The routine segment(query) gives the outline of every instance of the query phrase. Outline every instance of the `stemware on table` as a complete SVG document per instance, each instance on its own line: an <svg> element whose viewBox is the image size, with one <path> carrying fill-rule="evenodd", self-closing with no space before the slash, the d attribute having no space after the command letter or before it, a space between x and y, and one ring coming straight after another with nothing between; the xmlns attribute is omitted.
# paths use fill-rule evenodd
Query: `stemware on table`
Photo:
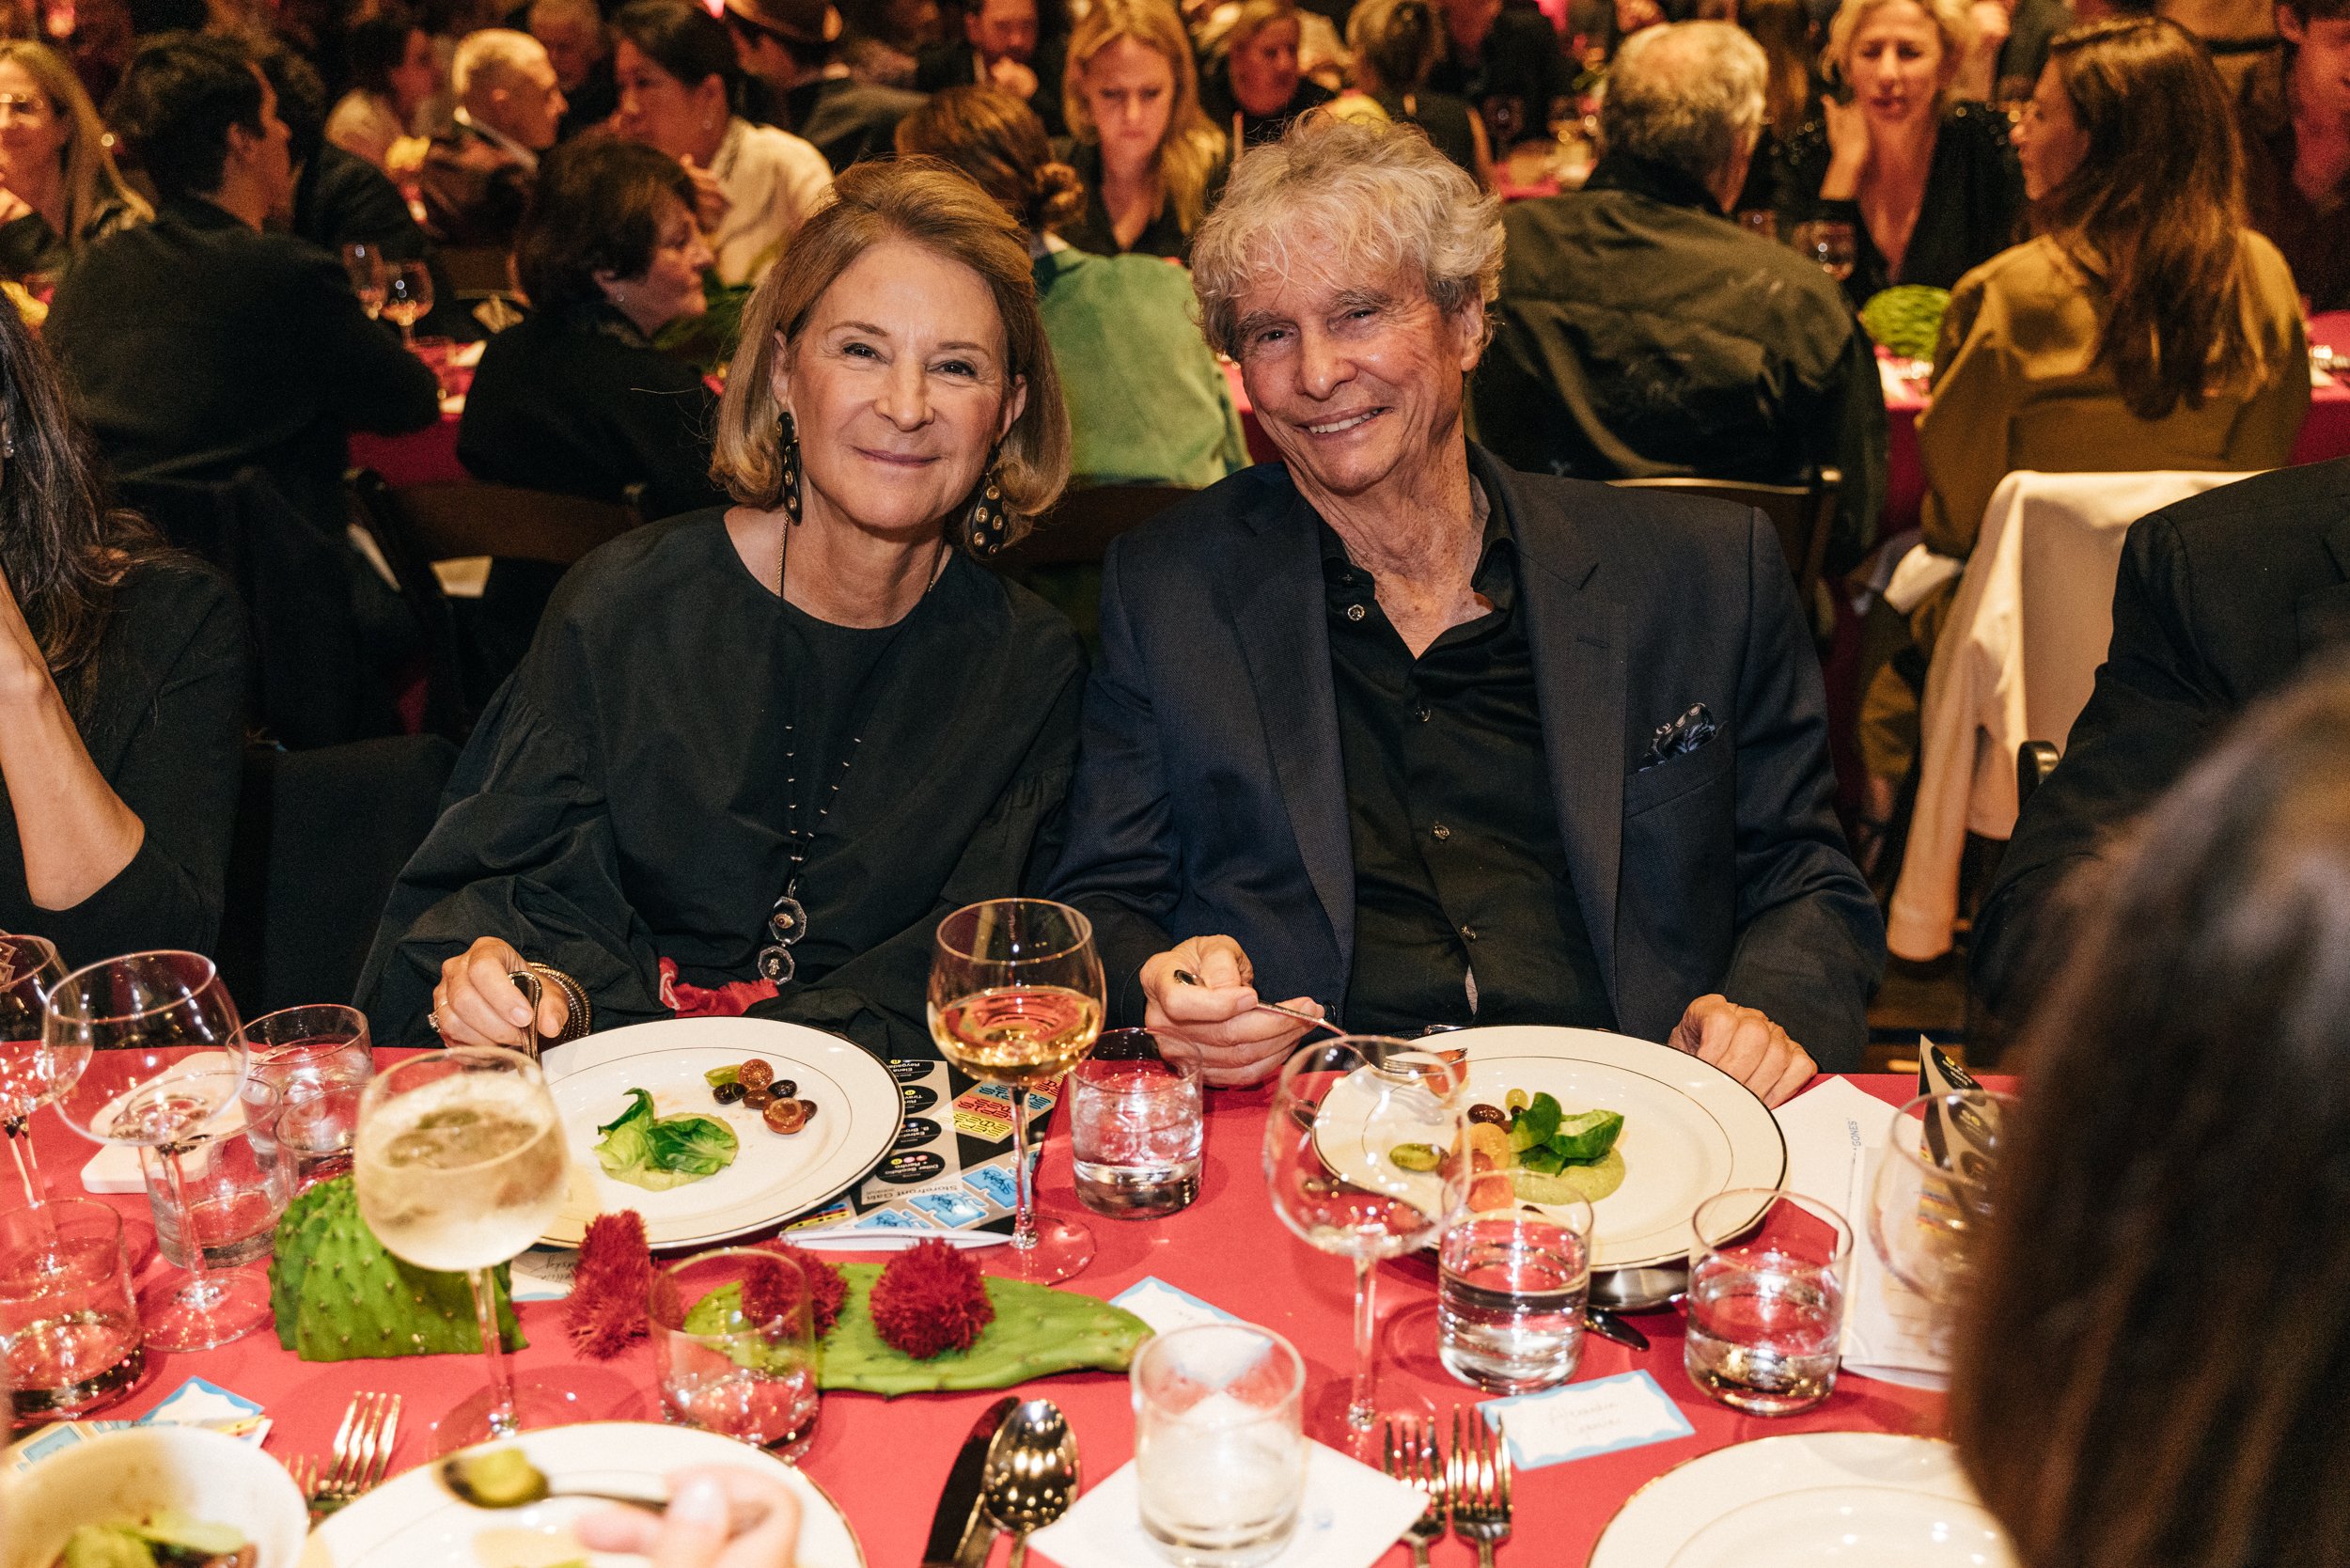
<svg viewBox="0 0 2350 1568"><path fill-rule="evenodd" d="M343 264L365 313L371 321L382 315L385 304L389 273L380 243L364 241L346 243L340 248Z"/></svg>
<svg viewBox="0 0 2350 1568"><path fill-rule="evenodd" d="M986 1271L1042 1285L1072 1278L1091 1261L1095 1245L1089 1228L1067 1215L1038 1215L1028 1142L1026 1090L1050 1084L1084 1058L1100 1034L1106 1002L1104 978L1089 921L1074 909L1042 899L1001 899L972 904L947 917L938 927L927 997L931 1031L947 1060L979 1079L1007 1086L1013 1129L1016 1196L1013 1236L1010 1247L991 1249L980 1264Z"/></svg>
<svg viewBox="0 0 2350 1568"><path fill-rule="evenodd" d="M469 1276L490 1386L443 1417L434 1429L436 1453L571 1417L571 1397L559 1386L536 1380L518 1387L507 1364L491 1271L526 1249L547 1228L564 1199L570 1167L562 1125L538 1063L511 1050L468 1047L428 1052L392 1067L370 1081L363 1096L352 1167L360 1215L387 1251L421 1268Z"/></svg>
<svg viewBox="0 0 2350 1568"><path fill-rule="evenodd" d="M429 269L421 259L391 263L386 272L381 313L400 326L404 343L413 353L415 349L414 325L431 312L433 302L433 286Z"/></svg>
<svg viewBox="0 0 2350 1568"><path fill-rule="evenodd" d="M32 1114L69 1086L59 1078L66 1062L47 1048L44 1039L48 992L67 971L54 946L41 936L0 934L0 1133L6 1137L30 1205L40 1205L49 1196L30 1132Z"/></svg>
<svg viewBox="0 0 2350 1568"><path fill-rule="evenodd" d="M1382 1419L1422 1416L1424 1405L1391 1411L1381 1406L1376 1375L1374 1263L1429 1246L1465 1207L1470 1160L1466 1148L1466 1071L1452 1056L1401 1039L1356 1035L1301 1047L1283 1067L1265 1133L1264 1168L1275 1212L1290 1230L1319 1249L1353 1259L1355 1266L1355 1368L1344 1413L1320 1421L1326 1440L1370 1464L1377 1464L1377 1434ZM1391 1158L1394 1151L1409 1144L1428 1152L1422 1169L1407 1168Z"/></svg>
<svg viewBox="0 0 2350 1568"><path fill-rule="evenodd" d="M208 1122L234 1101L244 1069L237 1011L212 961L193 952L153 951L107 960L63 976L50 991L43 1042L60 1087L55 1103L68 1124L94 1141L154 1151L167 1188L164 1197L183 1234L194 1234L180 1156L204 1138ZM209 1268L198 1247L184 1274L167 1276L141 1298L147 1344L164 1350L201 1350L240 1338L270 1322L268 1280L258 1268Z"/></svg>
<svg viewBox="0 0 2350 1568"><path fill-rule="evenodd" d="M1936 1335L1948 1332L1950 1311L1962 1301L1972 1266L1972 1248L1992 1211L1991 1183L1999 1152L2001 1127L2013 1102L2007 1096L1977 1089L1918 1096L1894 1112L1887 1148L1873 1184L1868 1223L1873 1250L1895 1278L1936 1309Z"/></svg>

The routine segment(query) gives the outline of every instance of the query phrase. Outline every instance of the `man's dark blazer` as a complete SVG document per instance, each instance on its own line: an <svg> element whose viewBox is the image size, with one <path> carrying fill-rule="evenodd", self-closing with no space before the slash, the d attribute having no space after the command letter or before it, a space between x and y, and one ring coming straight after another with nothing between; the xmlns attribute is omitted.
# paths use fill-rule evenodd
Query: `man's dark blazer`
<svg viewBox="0 0 2350 1568"><path fill-rule="evenodd" d="M1471 467L1515 530L1550 782L1578 899L1621 1029L1662 1041L1693 997L1716 991L1769 1013L1826 1069L1856 1067L1866 1037L1865 1000L1883 962L1883 923L1833 819L1822 680L1774 531L1761 514L1716 503L1518 473L1472 446ZM1353 960L1355 889L1316 519L1280 464L1237 474L1112 544L1102 575L1103 657L1088 689L1082 757L1054 892L1093 917L1118 1016L1140 1022L1139 964L1181 937L1225 933L1249 953L1263 997L1312 996L1337 1014ZM1701 702L1719 729L1712 743L1643 770L1653 732Z"/></svg>
<svg viewBox="0 0 2350 1568"><path fill-rule="evenodd" d="M1974 926L1972 981L1996 1014L2015 1021L2060 953L2066 911L2054 896L2070 872L2097 856L2112 835L2186 771L2246 705L2287 683L2313 654L2350 643L2350 458L2273 471L2202 494L2138 520L2128 532L2116 584L2108 654L2056 769L2027 803Z"/></svg>

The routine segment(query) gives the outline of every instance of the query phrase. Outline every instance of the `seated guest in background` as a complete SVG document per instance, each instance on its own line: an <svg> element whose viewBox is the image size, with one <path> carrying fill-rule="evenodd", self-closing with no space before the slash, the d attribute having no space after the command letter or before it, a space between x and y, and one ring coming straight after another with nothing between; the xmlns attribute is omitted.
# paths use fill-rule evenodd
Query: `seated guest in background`
<svg viewBox="0 0 2350 1568"><path fill-rule="evenodd" d="M838 55L858 80L911 89L915 84L918 55L946 36L939 0L840 0L844 26ZM1048 92L1058 90L1052 79L1039 79Z"/></svg>
<svg viewBox="0 0 2350 1568"><path fill-rule="evenodd" d="M526 14L527 29L546 51L567 106L558 123L558 139L567 139L586 130L603 125L618 107L618 92L613 79L611 41L601 12L593 0L534 0Z"/></svg>
<svg viewBox="0 0 2350 1568"><path fill-rule="evenodd" d="M2201 45L2175 24L2150 18L2088 24L2058 39L2016 136L2039 235L1965 276L1944 318L1929 408L1918 418L1918 447L1927 486L1920 520L1925 548L1946 558L1970 556L1995 489L2010 471L2260 470L2287 463L2310 400L2307 346L2291 274L2273 244L2246 227L2240 151L2226 112L2227 89ZM1871 678L1860 733L1873 808L1888 808L1914 753L1915 699L1889 666ZM1956 590L1953 579L1908 612L1911 638L1930 654Z"/></svg>
<svg viewBox="0 0 2350 1568"><path fill-rule="evenodd" d="M1547 17L1530 5L1504 4L1502 0L1441 0L1447 25L1448 53L1428 76L1428 86L1468 101L1481 116L1493 155L1499 160L1522 141L1549 141L1552 108L1571 85L1562 68L1558 32Z"/></svg>
<svg viewBox="0 0 2350 1568"><path fill-rule="evenodd" d="M484 349L460 426L458 454L469 471L483 479L619 502L630 485L646 485L645 514L656 518L723 503L709 471L715 398L693 368L651 346L664 325L704 310L703 277L713 259L695 223L692 182L674 160L640 145L597 135L568 145L546 160L536 202L519 235L517 273L534 309L529 319L493 337Z"/></svg>
<svg viewBox="0 0 2350 1568"><path fill-rule="evenodd" d="M614 128L682 162L698 189L697 216L717 259L716 276L728 285L757 281L830 188L833 175L822 153L807 141L771 126L750 124L729 108L739 73L727 27L691 0L635 0L615 15L616 76L621 98Z"/></svg>
<svg viewBox="0 0 2350 1568"><path fill-rule="evenodd" d="M1059 101L1063 39L1043 38L1038 0L971 0L964 19L964 39L926 49L918 57L914 86L924 93L960 85L991 86L1010 93L1027 103L1055 135L1066 131Z"/></svg>
<svg viewBox="0 0 2350 1568"><path fill-rule="evenodd" d="M1972 0L1967 11L1975 28L1975 42L1960 65L1953 89L1963 99L2002 105L2021 102L2029 97L2054 37L2076 24L2076 17L2067 0Z"/></svg>
<svg viewBox="0 0 2350 1568"><path fill-rule="evenodd" d="M289 130L289 155L295 171L290 210L273 216L292 233L338 257L344 244L366 242L379 246L386 261L423 259L427 243L399 187L376 165L323 140L326 107L323 86L314 67L279 39L246 45L275 96L275 111Z"/></svg>
<svg viewBox="0 0 2350 1568"><path fill-rule="evenodd" d="M1140 256L1104 257L1074 249L1052 231L1082 211L1084 196L1073 170L1053 159L1042 124L1017 99L991 88L952 87L935 95L899 127L898 152L944 158L972 179L1024 228L1032 254L1039 307L1070 411L1073 478L1084 485L1141 483L1203 487L1247 464L1245 438L1229 384L1193 321L1190 281L1181 268Z"/></svg>
<svg viewBox="0 0 2350 1568"><path fill-rule="evenodd" d="M419 175L426 229L438 243L455 246L509 248L537 176L540 155L555 145L566 104L545 48L526 33L493 27L469 34L459 44L451 66L451 86L457 101L450 128L433 138Z"/></svg>
<svg viewBox="0 0 2350 1568"><path fill-rule="evenodd" d="M2275 243L2290 266L2299 290L2314 313L2350 309L2350 0L2279 0L2274 11L2282 55L2248 74L2237 101L2238 123L2247 158L2247 190L2251 226Z"/></svg>
<svg viewBox="0 0 2350 1568"><path fill-rule="evenodd" d="M211 949L219 932L230 831L239 796L246 631L232 588L208 566L167 550L135 516L109 510L100 479L85 463L52 366L15 311L0 309L0 429L7 436L0 470L0 930L49 937L71 966L149 948Z"/></svg>
<svg viewBox="0 0 2350 1568"><path fill-rule="evenodd" d="M0 107L8 116L0 124L0 277L59 277L91 241L152 216L147 202L129 187L116 168L105 129L70 67L46 45L27 39L0 40Z"/></svg>
<svg viewBox="0 0 2350 1568"><path fill-rule="evenodd" d="M1835 13L1824 59L1850 86L1851 100L1824 100L1825 116L1794 133L1787 147L1775 210L1781 231L1808 220L1843 221L1854 227L1856 263L1843 287L1856 306L1895 283L1950 289L1961 275L2015 242L2023 192L2004 114L1955 100L1950 86L1976 33L1961 0L1853 0Z"/></svg>
<svg viewBox="0 0 2350 1568"><path fill-rule="evenodd" d="M2310 663L2350 643L2350 457L2276 470L2211 491L2138 520L2129 530L2113 598L2111 643L2090 699L2065 739L2062 761L2026 804L1974 924L1969 980L1995 1014L2020 1025L2052 963L2073 949L2076 908L2059 892L2078 869L2105 858L2133 818L2191 766L2247 706L2282 686Z"/></svg>
<svg viewBox="0 0 2350 1568"><path fill-rule="evenodd" d="M765 86L784 126L816 147L836 172L866 158L888 156L897 124L924 100L920 93L857 81L834 55L842 25L840 12L823 0L728 0L725 16L742 71Z"/></svg>
<svg viewBox="0 0 2350 1568"><path fill-rule="evenodd" d="M1857 1062L1883 925L1835 824L1822 682L1775 532L1760 513L1668 494L1519 474L1463 437L1463 381L1478 361L1505 243L1496 202L1417 134L1310 116L1242 161L1193 254L1207 337L1238 360L1263 427L1285 461L1246 470L1112 542L1102 572L1103 655L1088 692L1083 756L1055 891L1091 916L1119 1017L1197 1040L1217 1083L1257 1082L1277 1071L1301 1027L1254 1005L1279 996L1361 1031L1411 1034L1432 1024L1532 1022L1609 1027L1698 1052L1777 1104L1825 1065Z"/></svg>
<svg viewBox="0 0 2350 1568"><path fill-rule="evenodd" d="M1648 28L1626 42L1612 70L1601 117L1605 155L1581 191L1511 204L1494 340L1470 395L1478 438L1519 470L1590 478L1684 475L1794 484L1811 468L1839 467L1845 486L1826 560L1831 573L1850 569L1872 542L1885 489L1888 429L1873 347L1830 278L1809 259L1727 221L1762 129L1766 59L1753 40L1728 23L1703 21Z"/></svg>
<svg viewBox="0 0 2350 1568"><path fill-rule="evenodd" d="M1438 149L1489 190L1494 186L1493 160L1481 119L1465 99L1429 89L1424 83L1444 55L1445 37L1441 14L1432 0L1360 0L1347 19L1347 39L1356 88L1378 103L1392 122L1417 125Z"/></svg>
<svg viewBox="0 0 2350 1568"><path fill-rule="evenodd" d="M1096 0L1071 35L1063 100L1073 143L1068 159L1085 187L1086 212L1059 232L1074 246L1105 256L1126 253L1181 259L1222 181L1225 165L1225 137L1200 110L1194 56L1183 23L1168 0Z"/></svg>
<svg viewBox="0 0 2350 1568"><path fill-rule="evenodd" d="M1772 212L1777 195L1778 166L1788 140L1811 118L1822 93L1814 42L1816 32L1803 0L1737 0L1731 20L1762 47L1766 60L1763 129L1750 162L1747 183L1732 210L1733 216L1747 212Z"/></svg>
<svg viewBox="0 0 2350 1568"><path fill-rule="evenodd" d="M2350 1235L2340 1224L2343 1148L2350 1136L2350 678L2339 666L2264 705L2154 807L2116 862L2084 892L2092 913L2024 1039L2025 1084L2002 1130L1990 1220L1973 1257L1953 1354L1950 1424L1966 1474L2026 1568L2322 1567L2350 1553L2350 1498L2340 1483L2350 1445L2340 1404L2350 1348L2340 1284L2350 1260Z"/></svg>
<svg viewBox="0 0 2350 1568"><path fill-rule="evenodd" d="M325 132L327 140L382 168L386 167L393 144L414 133L418 112L436 87L439 75L431 37L406 9L393 5L352 25L346 37L352 86L331 111Z"/></svg>
<svg viewBox="0 0 2350 1568"><path fill-rule="evenodd" d="M159 193L156 218L92 244L56 291L44 332L110 464L122 477L226 480L249 464L264 468L288 502L338 539L343 531L348 431L406 431L429 427L440 415L434 374L363 312L337 259L290 235L264 231L270 215L291 205L289 130L275 113L275 95L238 44L212 36L163 35L134 55L113 103L116 126Z"/></svg>
<svg viewBox="0 0 2350 1568"><path fill-rule="evenodd" d="M1291 0L1246 0L1220 37L1214 66L1202 75L1199 85L1203 113L1228 135L1234 151L1278 137L1296 115L1330 101L1336 95L1302 75L1299 57L1303 28L1300 13Z"/></svg>
<svg viewBox="0 0 2350 1568"><path fill-rule="evenodd" d="M521 1043L534 1022L506 977L525 957L556 973L536 1027L552 1034L683 1013L752 1011L837 1031L888 1058L932 1056L923 998L937 919L962 903L1032 887L1049 860L1073 755L1083 655L1065 620L976 560L1053 502L1067 472L1067 423L1020 232L971 181L935 166L874 161L850 168L754 295L722 402L713 468L738 504L628 532L573 567L554 598L530 655L479 723L450 787L450 805L400 879L360 987L363 1002L386 1043Z"/></svg>

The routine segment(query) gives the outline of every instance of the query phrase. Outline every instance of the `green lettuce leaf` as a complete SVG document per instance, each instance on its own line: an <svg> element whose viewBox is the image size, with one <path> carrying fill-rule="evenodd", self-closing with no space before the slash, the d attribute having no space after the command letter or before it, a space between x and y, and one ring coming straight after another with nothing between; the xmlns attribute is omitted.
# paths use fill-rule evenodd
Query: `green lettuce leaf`
<svg viewBox="0 0 2350 1568"><path fill-rule="evenodd" d="M739 1149L738 1139L730 1128L717 1119L693 1114L656 1119L650 1093L640 1089L630 1089L631 1105L611 1122L598 1126L603 1137L594 1148L601 1167L611 1177L653 1191L666 1190L714 1174L731 1163Z"/></svg>

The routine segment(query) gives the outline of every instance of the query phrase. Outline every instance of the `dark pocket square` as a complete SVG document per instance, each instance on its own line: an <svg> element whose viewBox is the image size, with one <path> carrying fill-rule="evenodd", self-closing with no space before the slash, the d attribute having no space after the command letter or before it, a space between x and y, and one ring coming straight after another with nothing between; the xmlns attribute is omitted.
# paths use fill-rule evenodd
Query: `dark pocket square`
<svg viewBox="0 0 2350 1568"><path fill-rule="evenodd" d="M1669 722L1659 726L1653 732L1652 741L1636 772L1644 772L1673 759L1695 751L1715 739L1717 729L1708 707L1700 701Z"/></svg>

